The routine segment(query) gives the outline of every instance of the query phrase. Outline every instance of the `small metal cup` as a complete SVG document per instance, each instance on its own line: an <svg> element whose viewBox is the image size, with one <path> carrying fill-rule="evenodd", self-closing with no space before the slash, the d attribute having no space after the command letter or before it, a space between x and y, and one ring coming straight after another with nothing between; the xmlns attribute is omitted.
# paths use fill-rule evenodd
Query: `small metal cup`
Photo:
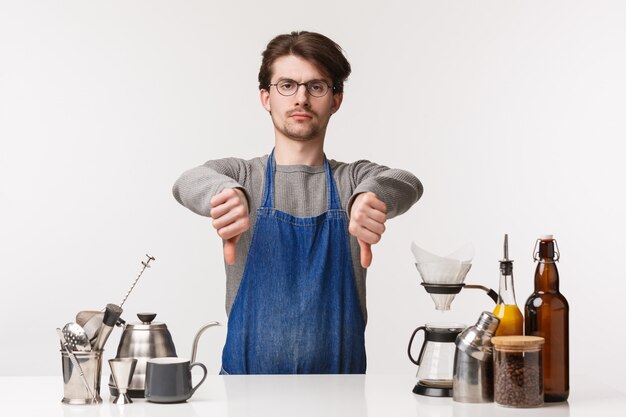
<svg viewBox="0 0 626 417"><path fill-rule="evenodd" d="M64 396L61 403L76 405L97 404L102 402L100 395L100 387L102 360L102 350L84 352L74 351L73 353L81 367L87 383L95 396L95 400L87 388L83 379L80 374L80 370L74 366L68 354L65 350L61 350L62 362L62 368Z"/></svg>

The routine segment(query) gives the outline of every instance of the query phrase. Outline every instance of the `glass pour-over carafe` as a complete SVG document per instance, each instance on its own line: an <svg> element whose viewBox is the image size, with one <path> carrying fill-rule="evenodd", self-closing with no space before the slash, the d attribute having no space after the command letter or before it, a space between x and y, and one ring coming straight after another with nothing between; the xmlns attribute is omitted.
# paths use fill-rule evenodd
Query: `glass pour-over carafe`
<svg viewBox="0 0 626 417"><path fill-rule="evenodd" d="M457 323L446 324L442 323L432 323L416 328L411 337L408 346L408 354L411 361L419 367L417 373L417 383L412 391L416 394L438 397L452 397L453 372L456 337L465 329L465 325ZM413 341L416 335L420 330L424 330L424 340L417 359L413 357L411 350Z"/></svg>

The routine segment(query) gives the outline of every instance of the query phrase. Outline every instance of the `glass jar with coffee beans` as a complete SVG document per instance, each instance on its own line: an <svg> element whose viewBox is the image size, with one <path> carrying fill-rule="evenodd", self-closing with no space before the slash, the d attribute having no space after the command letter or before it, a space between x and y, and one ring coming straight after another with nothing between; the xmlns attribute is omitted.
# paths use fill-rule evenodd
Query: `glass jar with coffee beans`
<svg viewBox="0 0 626 417"><path fill-rule="evenodd" d="M498 336L491 339L494 349L494 399L496 404L501 406L519 408L537 407L543 405L544 397L542 351L544 341L543 337L529 336Z"/></svg>

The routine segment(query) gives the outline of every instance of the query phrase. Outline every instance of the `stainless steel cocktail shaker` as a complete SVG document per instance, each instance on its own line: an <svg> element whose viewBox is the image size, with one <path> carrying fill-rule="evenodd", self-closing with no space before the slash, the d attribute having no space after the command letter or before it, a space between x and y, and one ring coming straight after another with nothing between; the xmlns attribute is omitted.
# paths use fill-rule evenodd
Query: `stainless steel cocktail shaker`
<svg viewBox="0 0 626 417"><path fill-rule="evenodd" d="M494 398L493 355L491 340L499 324L499 319L491 313L486 311L481 314L476 325L466 328L456 339L456 348L454 362L453 385L453 400L458 402L475 403L493 402Z"/></svg>

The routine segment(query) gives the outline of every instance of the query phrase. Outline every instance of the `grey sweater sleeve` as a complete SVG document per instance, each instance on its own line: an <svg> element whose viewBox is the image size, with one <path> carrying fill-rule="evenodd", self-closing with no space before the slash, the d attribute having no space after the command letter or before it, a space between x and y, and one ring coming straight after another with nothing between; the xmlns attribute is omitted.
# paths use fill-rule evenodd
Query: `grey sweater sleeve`
<svg viewBox="0 0 626 417"><path fill-rule="evenodd" d="M203 216L210 217L211 204L210 203L211 198L225 189L230 188L241 188L249 199L249 195L243 184L248 173L246 165L243 160L235 158L227 158L209 161L202 165L185 171L175 183L172 191L175 198L178 202L195 213Z"/></svg>
<svg viewBox="0 0 626 417"><path fill-rule="evenodd" d="M389 168L385 166L376 164L365 160L360 160L348 165L350 172L350 176L354 182L355 186L347 206L348 212L349 213L354 200L358 194L366 192L372 192L387 205L387 217L392 218L404 213L423 195L423 188L422 184L416 176L405 170Z"/></svg>

